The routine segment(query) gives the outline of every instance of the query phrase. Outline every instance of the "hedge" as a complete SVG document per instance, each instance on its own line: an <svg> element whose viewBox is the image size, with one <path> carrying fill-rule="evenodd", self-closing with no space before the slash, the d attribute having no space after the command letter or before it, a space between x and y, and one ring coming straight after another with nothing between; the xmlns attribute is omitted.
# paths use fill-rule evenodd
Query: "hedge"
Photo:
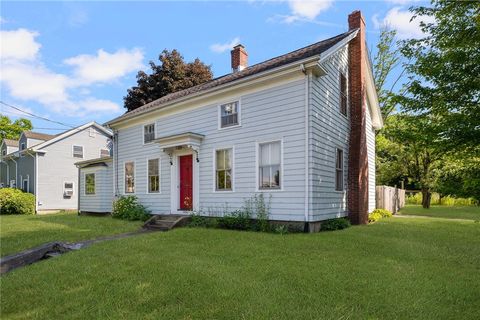
<svg viewBox="0 0 480 320"><path fill-rule="evenodd" d="M18 189L10 188L2 188L0 191L0 215L13 214L35 214L35 196L30 193L26 193Z"/></svg>

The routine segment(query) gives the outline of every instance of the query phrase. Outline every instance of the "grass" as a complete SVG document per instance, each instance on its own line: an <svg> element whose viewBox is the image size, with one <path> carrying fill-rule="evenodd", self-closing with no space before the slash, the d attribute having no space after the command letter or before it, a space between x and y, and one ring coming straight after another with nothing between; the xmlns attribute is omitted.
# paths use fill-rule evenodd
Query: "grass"
<svg viewBox="0 0 480 320"><path fill-rule="evenodd" d="M141 222L129 222L108 217L79 216L75 213L71 212L62 212L62 213L43 215L6 215L0 216L0 255L3 256L21 251L47 242L58 241L66 241L70 242L74 241L85 240L105 235L115 234L137 230L141 226Z"/></svg>
<svg viewBox="0 0 480 320"><path fill-rule="evenodd" d="M476 206L459 206L455 207L447 206L433 206L429 209L424 209L419 205L408 205L400 210L400 215L410 215L442 218L457 219L480 220L480 207Z"/></svg>
<svg viewBox="0 0 480 320"><path fill-rule="evenodd" d="M16 270L1 277L1 316L4 319L284 319L478 319L480 283L480 223L469 221L412 218L408 219L388 218L367 226L359 226L340 231L315 234L296 234L282 235L212 229L183 228L164 233L144 234L136 237L100 243L87 248Z"/></svg>

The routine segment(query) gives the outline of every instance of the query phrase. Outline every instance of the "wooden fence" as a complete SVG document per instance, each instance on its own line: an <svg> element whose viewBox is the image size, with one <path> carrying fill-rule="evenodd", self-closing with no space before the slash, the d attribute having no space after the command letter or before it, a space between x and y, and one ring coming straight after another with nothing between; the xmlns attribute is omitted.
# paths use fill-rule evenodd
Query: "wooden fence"
<svg viewBox="0 0 480 320"><path fill-rule="evenodd" d="M376 186L376 208L382 209L386 209L390 211L395 214L403 207L405 206L405 190L394 187L384 186Z"/></svg>

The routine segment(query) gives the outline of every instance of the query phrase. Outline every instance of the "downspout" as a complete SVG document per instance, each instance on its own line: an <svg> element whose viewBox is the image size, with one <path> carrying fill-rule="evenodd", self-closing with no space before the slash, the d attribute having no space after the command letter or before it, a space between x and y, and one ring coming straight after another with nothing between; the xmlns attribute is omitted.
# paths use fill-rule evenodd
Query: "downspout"
<svg viewBox="0 0 480 320"><path fill-rule="evenodd" d="M13 159L13 156L11 160L15 163L15 188L18 188L18 165L17 161Z"/></svg>
<svg viewBox="0 0 480 320"><path fill-rule="evenodd" d="M310 199L309 192L309 147L309 132L310 128L309 121L309 91L310 79L311 73L306 71L304 63L301 66L301 70L305 75L305 194L304 213L305 229L308 230L309 216L309 203Z"/></svg>
<svg viewBox="0 0 480 320"><path fill-rule="evenodd" d="M38 212L38 191L37 193L38 187L38 179L37 175L38 171L37 166L38 162L37 161L37 153L36 153L33 155L29 153L26 154L30 155L34 160L34 187L35 205L35 214L39 213Z"/></svg>
<svg viewBox="0 0 480 320"><path fill-rule="evenodd" d="M77 215L80 216L80 198L81 196L80 191L80 187L81 179L80 181L81 175L80 170L81 172L80 166L78 166L78 172L77 195Z"/></svg>

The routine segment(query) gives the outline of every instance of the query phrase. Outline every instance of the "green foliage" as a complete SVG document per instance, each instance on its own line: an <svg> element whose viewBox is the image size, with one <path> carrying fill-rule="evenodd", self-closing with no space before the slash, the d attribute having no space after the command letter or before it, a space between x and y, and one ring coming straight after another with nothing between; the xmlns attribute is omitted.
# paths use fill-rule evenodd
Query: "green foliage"
<svg viewBox="0 0 480 320"><path fill-rule="evenodd" d="M148 212L144 206L139 203L136 196L128 195L130 196L122 196L116 200L115 200L113 204L112 217L132 221L137 220L146 221L150 217Z"/></svg>
<svg viewBox="0 0 480 320"><path fill-rule="evenodd" d="M257 231L266 232L272 231L271 230L268 220L269 220L269 215L271 199L271 195L267 203L263 194L257 195L256 193L252 198L245 200L245 203L242 209L245 213L251 216L255 216L256 219L252 227Z"/></svg>
<svg viewBox="0 0 480 320"><path fill-rule="evenodd" d="M461 1L433 0L430 5L410 8L414 15L415 23L421 22L420 26L425 35L423 38L406 40L403 44L402 53L409 61L406 66L410 80L406 87L408 94L398 98L404 108L417 114L430 114L442 129L436 136L434 140L440 140L444 148L450 151L473 153L478 155L480 151L480 105L479 101L480 91L480 52L479 48L480 38L480 26L479 21L480 7L478 1Z"/></svg>
<svg viewBox="0 0 480 320"><path fill-rule="evenodd" d="M332 231L345 229L351 226L350 222L348 219L344 218L335 218L337 219L332 219L326 220L321 223L321 231Z"/></svg>
<svg viewBox="0 0 480 320"><path fill-rule="evenodd" d="M375 222L381 219L382 217L382 216L379 212L375 212L375 211L371 213L368 216L368 220L370 223Z"/></svg>
<svg viewBox="0 0 480 320"><path fill-rule="evenodd" d="M273 227L273 231L274 233L284 235L289 233L289 230L287 226L285 225L279 225L274 228Z"/></svg>
<svg viewBox="0 0 480 320"><path fill-rule="evenodd" d="M0 191L0 215L9 214L35 214L35 196L30 193L26 193L18 189L10 188L2 188Z"/></svg>
<svg viewBox="0 0 480 320"><path fill-rule="evenodd" d="M133 110L141 106L174 92L180 91L203 83L211 80L213 75L210 66L206 65L197 58L192 62L186 63L182 55L176 50L169 51L165 50L159 55L160 64L158 65L151 61L149 62L153 73L149 74L142 71L138 72L137 77L137 85L129 89L127 94L124 98L124 106L129 111Z"/></svg>
<svg viewBox="0 0 480 320"><path fill-rule="evenodd" d="M375 209L375 210L371 212L374 213L379 213L383 219L384 218L392 217L392 212L386 209Z"/></svg>
<svg viewBox="0 0 480 320"><path fill-rule="evenodd" d="M241 230L251 230L253 226L250 214L244 210L236 210L222 217L218 217L218 227L226 229Z"/></svg>
<svg viewBox="0 0 480 320"><path fill-rule="evenodd" d="M431 205L454 206L472 206L477 204L477 201L473 198L457 198L449 196L445 196L441 197L439 193L433 193L431 199ZM422 193L414 193L416 194L411 194L406 197L406 204L413 205L418 205L422 204Z"/></svg>
<svg viewBox="0 0 480 320"><path fill-rule="evenodd" d="M193 214L191 217L191 222L187 225L190 227L199 227L210 228L214 228L218 227L218 219L214 217L210 217L202 216L197 214Z"/></svg>
<svg viewBox="0 0 480 320"><path fill-rule="evenodd" d="M27 119L20 118L12 122L10 118L4 115L0 115L0 140L5 138L8 139L14 139L14 140L18 139L20 135L23 131L27 131L33 128L31 121Z"/></svg>

